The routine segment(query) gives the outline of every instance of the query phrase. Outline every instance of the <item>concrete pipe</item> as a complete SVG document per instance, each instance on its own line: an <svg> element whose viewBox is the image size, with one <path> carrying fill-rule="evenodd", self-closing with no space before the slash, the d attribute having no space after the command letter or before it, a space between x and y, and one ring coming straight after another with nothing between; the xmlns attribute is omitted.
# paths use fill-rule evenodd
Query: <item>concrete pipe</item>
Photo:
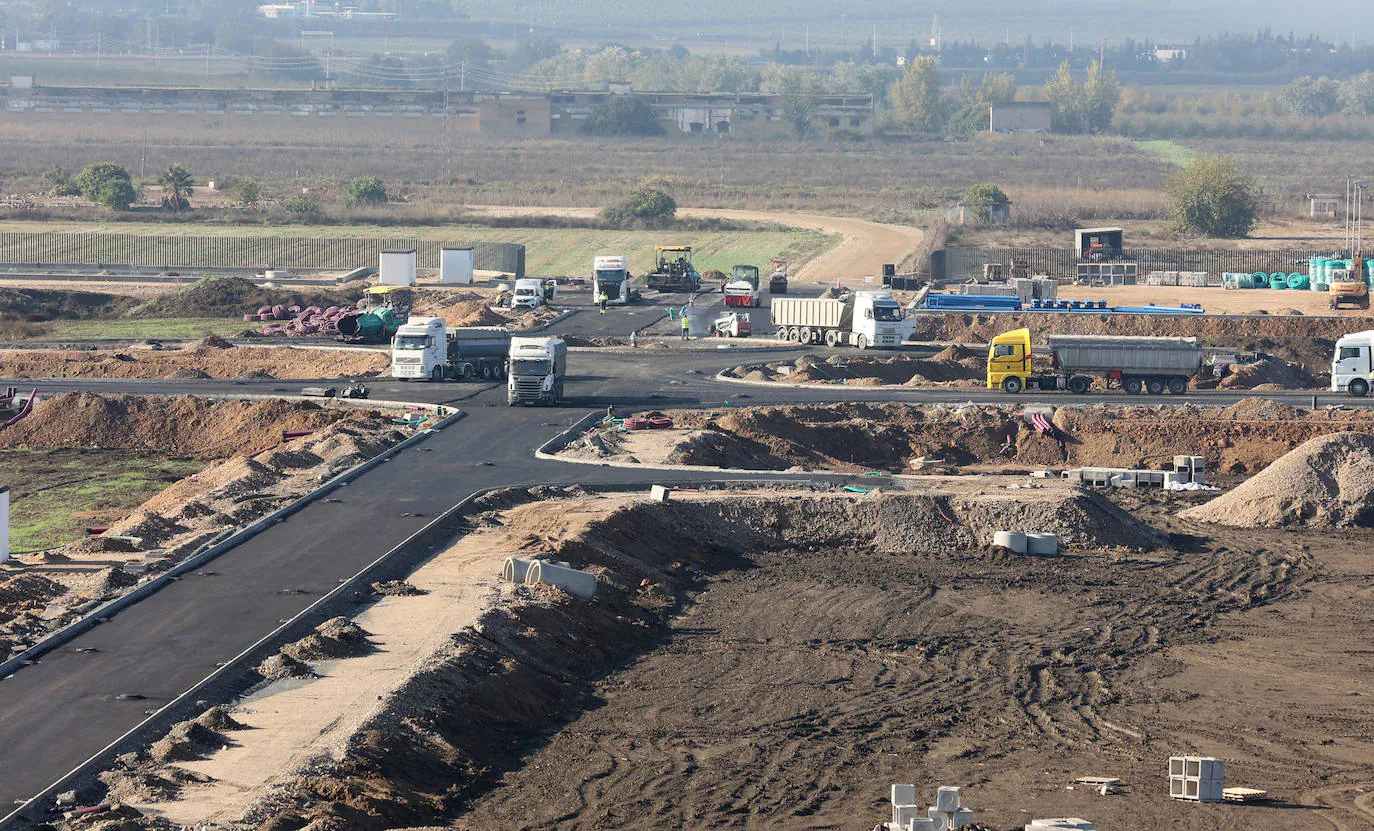
<svg viewBox="0 0 1374 831"><path fill-rule="evenodd" d="M513 583L524 583L526 579L532 560L528 560L510 557L505 559L502 570L502 580Z"/></svg>
<svg viewBox="0 0 1374 831"><path fill-rule="evenodd" d="M1057 555L1059 546L1057 535L1050 533L1027 533L1027 550L1030 555L1053 556Z"/></svg>
<svg viewBox="0 0 1374 831"><path fill-rule="evenodd" d="M993 538L993 545L1009 549L1015 553L1022 554L1026 553L1027 549L1027 535L1021 532L1001 531L995 531Z"/></svg>
<svg viewBox="0 0 1374 831"><path fill-rule="evenodd" d="M583 600L589 600L594 597L597 581L595 575L545 561L534 560L529 565L525 580L526 584L543 584L556 586Z"/></svg>

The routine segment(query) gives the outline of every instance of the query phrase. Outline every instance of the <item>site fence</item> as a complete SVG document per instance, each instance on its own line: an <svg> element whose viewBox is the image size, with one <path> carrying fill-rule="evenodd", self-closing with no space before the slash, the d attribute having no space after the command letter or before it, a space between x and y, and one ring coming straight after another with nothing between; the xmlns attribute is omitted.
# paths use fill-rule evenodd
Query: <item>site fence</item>
<svg viewBox="0 0 1374 831"><path fill-rule="evenodd" d="M524 276L525 245L513 243L467 243L399 237L342 237L338 238L215 236L156 236L122 233L46 233L4 232L0 234L0 263L48 265L95 265L111 269L134 267L165 269L249 268L254 269L330 269L349 270L364 266L377 267L381 251L391 249L416 249L418 268L438 269L442 248L473 247L475 269Z"/></svg>
<svg viewBox="0 0 1374 831"><path fill-rule="evenodd" d="M1289 250L1223 250L1132 248L1125 251L1122 261L1138 263L1138 272L1142 278L1151 271L1187 271L1217 274L1229 272L1307 272L1309 257L1326 256L1328 252ZM953 247L945 250L945 278L960 281L983 274L983 263L1000 263L1008 267L1013 258L1029 267L1030 273L1058 277L1074 277L1079 259L1071 248L967 248Z"/></svg>

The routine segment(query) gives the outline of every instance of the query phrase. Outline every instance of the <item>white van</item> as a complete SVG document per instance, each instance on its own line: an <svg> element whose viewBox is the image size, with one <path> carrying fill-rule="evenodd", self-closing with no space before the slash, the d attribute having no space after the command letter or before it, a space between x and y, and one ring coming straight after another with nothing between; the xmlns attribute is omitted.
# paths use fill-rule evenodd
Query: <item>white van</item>
<svg viewBox="0 0 1374 831"><path fill-rule="evenodd" d="M1374 382L1374 329L1343 336L1336 342L1331 369L1333 392L1347 392L1350 396L1363 398L1368 395Z"/></svg>
<svg viewBox="0 0 1374 831"><path fill-rule="evenodd" d="M524 308L533 309L537 308L544 303L544 284L538 279L527 278L516 280L511 305L513 309Z"/></svg>

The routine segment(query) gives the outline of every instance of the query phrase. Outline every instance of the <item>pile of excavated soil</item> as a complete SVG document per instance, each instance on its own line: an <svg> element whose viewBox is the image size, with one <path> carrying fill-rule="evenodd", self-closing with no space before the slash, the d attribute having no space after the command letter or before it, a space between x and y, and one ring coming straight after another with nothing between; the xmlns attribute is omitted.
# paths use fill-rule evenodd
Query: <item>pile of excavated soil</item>
<svg viewBox="0 0 1374 831"><path fill-rule="evenodd" d="M205 317L237 317L264 306L317 306L324 308L333 305L347 305L356 301L361 292L338 293L314 290L264 289L245 278L225 277L207 277L178 290L161 295L126 312L126 316L190 318Z"/></svg>
<svg viewBox="0 0 1374 831"><path fill-rule="evenodd" d="M369 634L350 619L343 617L335 617L319 625L310 635L282 648L281 654L301 662L355 657L367 654L375 649L369 640Z"/></svg>
<svg viewBox="0 0 1374 831"><path fill-rule="evenodd" d="M225 741L223 736L196 720L191 720L177 723L167 734L152 745L149 752L152 759L158 762L190 761L201 758L223 746Z"/></svg>
<svg viewBox="0 0 1374 831"><path fill-rule="evenodd" d="M1185 510L1179 515L1188 519L1247 528L1303 526L1315 527L1374 526L1374 433L1340 432L1311 439L1283 456L1233 490L1205 504Z"/></svg>
<svg viewBox="0 0 1374 831"><path fill-rule="evenodd" d="M801 356L793 362L781 361L737 366L725 371L726 376L747 380L798 383L840 384L852 386L907 385L924 385L928 384L963 387L981 385L985 377L985 358L983 352L959 346L951 346L928 358L905 356L882 356L835 354L822 361L812 356Z"/></svg>
<svg viewBox="0 0 1374 831"><path fill-rule="evenodd" d="M259 450L279 443L284 430L321 429L335 423L369 417L366 411L327 408L308 402L226 400L218 401L189 396L175 398L96 394L79 390L39 402L28 417L0 433L0 447L26 446L40 448L99 447L144 451L153 450L180 457L215 459Z"/></svg>
<svg viewBox="0 0 1374 831"><path fill-rule="evenodd" d="M307 664L284 654L279 653L264 660L256 669L259 675L266 681L274 681L292 678L310 678L316 676Z"/></svg>
<svg viewBox="0 0 1374 831"><path fill-rule="evenodd" d="M878 470L904 472L915 459L966 469L1098 466L1171 470L1174 455L1203 455L1214 474L1244 474L1256 471L1310 438L1347 430L1374 432L1374 412L1363 410L1300 410L1281 403L1252 397L1227 408L1082 405L1058 408L1051 416L1056 435L1042 435L1028 422L1023 408L1010 406L872 404L862 403L745 407L713 412L670 411L677 429L641 435L630 433L605 441L596 434L569 447L569 454L590 458L764 470L808 469L849 471Z"/></svg>
<svg viewBox="0 0 1374 831"><path fill-rule="evenodd" d="M23 613L41 611L49 602L65 593L67 587L53 580L35 574L19 574L0 581L0 623L4 623Z"/></svg>
<svg viewBox="0 0 1374 831"><path fill-rule="evenodd" d="M625 340L615 337L595 337L591 338L561 333L558 337L562 338L568 347L616 347L628 345Z"/></svg>
<svg viewBox="0 0 1374 831"><path fill-rule="evenodd" d="M27 288L22 289L0 288L0 320L9 320L38 323L59 319L86 319L112 317L119 315L137 302L133 297L97 292L35 289Z"/></svg>
<svg viewBox="0 0 1374 831"><path fill-rule="evenodd" d="M1041 313L1013 314L923 314L915 315L915 330L911 340L962 343L988 343L994 336L1019 328L1030 328L1034 344L1043 343L1045 334L1172 336L1196 337L1205 346L1268 353L1301 364L1311 372L1318 373L1329 369L1334 342L1341 336L1368 328L1368 318L1296 316L1224 317L1200 315L1061 314Z"/></svg>
<svg viewBox="0 0 1374 831"><path fill-rule="evenodd" d="M1268 357L1254 363L1245 365L1232 365L1227 368L1227 373L1217 384L1218 388L1227 389L1263 390L1268 389L1311 389L1323 386L1303 365L1286 361L1276 358Z"/></svg>
<svg viewBox="0 0 1374 831"><path fill-rule="evenodd" d="M389 355L379 350L235 347L223 341L190 345L184 350L0 350L0 376L15 378L158 378L180 379L259 377L289 379L307 379L375 376L389 367Z"/></svg>

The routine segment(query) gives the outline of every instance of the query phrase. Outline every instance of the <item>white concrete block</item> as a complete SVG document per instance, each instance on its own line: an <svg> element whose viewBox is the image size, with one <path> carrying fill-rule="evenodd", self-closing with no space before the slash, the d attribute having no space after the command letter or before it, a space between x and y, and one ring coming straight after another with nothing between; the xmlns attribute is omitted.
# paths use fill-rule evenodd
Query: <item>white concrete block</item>
<svg viewBox="0 0 1374 831"><path fill-rule="evenodd" d="M906 805L893 805L893 823L899 827L906 827L912 819L919 818L920 810L918 805L914 804Z"/></svg>
<svg viewBox="0 0 1374 831"><path fill-rule="evenodd" d="M891 787L891 793L890 800L892 805L912 805L916 804L916 789L914 784L893 784Z"/></svg>
<svg viewBox="0 0 1374 831"><path fill-rule="evenodd" d="M936 821L928 818L922 818L918 817L911 820L905 831L941 831Z"/></svg>
<svg viewBox="0 0 1374 831"><path fill-rule="evenodd" d="M949 812L958 810L960 806L960 787L942 786L937 791L935 807L944 812Z"/></svg>
<svg viewBox="0 0 1374 831"><path fill-rule="evenodd" d="M952 818L951 827L955 829L967 826L973 824L973 813L971 810L962 808L955 811Z"/></svg>
<svg viewBox="0 0 1374 831"><path fill-rule="evenodd" d="M993 545L1009 549L1015 553L1022 554L1026 553L1027 547L1027 537L1025 533L1009 531L995 531L993 537Z"/></svg>
<svg viewBox="0 0 1374 831"><path fill-rule="evenodd" d="M659 485L652 485L650 497L653 502L669 502L671 490L666 487ZM913 798L909 801L914 802L914 785L912 785L913 791ZM895 789L900 786L894 785L893 788L895 794ZM895 796L892 801L896 802Z"/></svg>
<svg viewBox="0 0 1374 831"><path fill-rule="evenodd" d="M1183 776L1185 773L1185 757L1171 757L1169 761L1169 776Z"/></svg>
<svg viewBox="0 0 1374 831"><path fill-rule="evenodd" d="M1058 554L1059 547L1057 535L1050 533L1037 533L1033 532L1027 534L1027 550L1030 555L1053 556Z"/></svg>
<svg viewBox="0 0 1374 831"><path fill-rule="evenodd" d="M1055 818L1035 819L1025 826L1025 831L1096 831L1093 823L1084 819L1073 817L1075 818Z"/></svg>

